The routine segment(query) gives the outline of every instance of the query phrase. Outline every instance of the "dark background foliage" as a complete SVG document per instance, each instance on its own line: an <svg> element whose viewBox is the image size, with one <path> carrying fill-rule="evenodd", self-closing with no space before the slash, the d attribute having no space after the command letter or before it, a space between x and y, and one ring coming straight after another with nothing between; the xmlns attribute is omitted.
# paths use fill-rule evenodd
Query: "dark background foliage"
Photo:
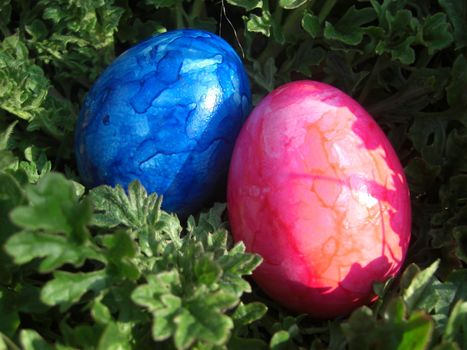
<svg viewBox="0 0 467 350"><path fill-rule="evenodd" d="M183 1L179 0L0 0L0 349L140 349L144 348L251 349L466 349L467 345L467 74L467 3L462 0L276 0ZM371 113L390 138L404 166L410 185L413 210L412 240L404 272L399 279L374 287L380 298L374 305L356 310L350 317L329 321L315 321L304 315L292 315L273 303L247 279L261 258L245 253L243 246L230 243L223 205L216 205L204 214L181 225L176 217L160 210L160 199L147 193L137 182L131 185L127 193L120 188L100 187L88 192L79 183L74 162L72 145L74 124L83 98L97 76L117 55L147 36L183 26L206 29L222 35L243 57L252 85L255 103L275 87L292 80L313 79L331 83L353 96Z"/></svg>

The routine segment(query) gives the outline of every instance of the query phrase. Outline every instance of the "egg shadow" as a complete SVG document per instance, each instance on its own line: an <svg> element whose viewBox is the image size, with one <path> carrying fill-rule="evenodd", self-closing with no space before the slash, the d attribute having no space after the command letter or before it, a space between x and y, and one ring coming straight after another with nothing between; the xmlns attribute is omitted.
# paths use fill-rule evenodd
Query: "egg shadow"
<svg viewBox="0 0 467 350"><path fill-rule="evenodd" d="M345 276L336 286L317 288L289 279L285 276L277 278L277 271L282 269L279 264L264 260L263 264L254 272L254 279L273 299L278 301L291 311L299 313L307 309L311 316L318 319L329 319L347 315L357 307L368 304L376 300L372 288L374 282L383 282L398 272L403 263L409 242L409 236L403 230L395 211L383 211L380 201L388 202L391 207L398 205L395 198L396 191L389 190L384 186L357 175L351 175L354 185L357 180L364 185L366 193L377 199L381 212L381 229L382 241L386 243L387 225L384 219L384 214L389 216L390 230L400 238L398 244L403 254L402 258L397 256L389 244L382 244L379 256L374 259L364 266L359 263L353 263ZM340 186L351 188L350 182L322 176L301 175L310 179L333 182ZM276 247L276 251L280 251L280 247ZM380 278L374 278L370 276L379 276ZM268 249L275 249L271 245ZM389 256L392 261L387 260ZM352 191L356 190L352 186Z"/></svg>
<svg viewBox="0 0 467 350"><path fill-rule="evenodd" d="M349 315L352 311L361 306L370 304L376 300L376 294L367 292L372 290L373 283L378 282L384 282L386 278L375 280L365 278L366 275L372 274L376 271L387 271L391 269L391 265L384 255L373 260L363 267L360 263L352 264L348 273L344 279L338 283L338 286L333 288L329 287L311 288L306 284L295 281L291 281L286 279L282 280L278 279L275 274L273 278L269 278L268 270L262 269L260 273L256 272L255 281L265 290L269 291L267 294L274 300L276 300L291 312L296 314L301 313L306 309L313 318L323 320L332 319ZM272 265L271 270L276 268Z"/></svg>
<svg viewBox="0 0 467 350"><path fill-rule="evenodd" d="M387 136L372 116L368 114L364 108L353 98L346 100L344 104L342 100L331 95L325 102L328 105L339 108L347 108L351 113L357 117L353 123L351 129L360 139L362 149L374 151L380 149L384 151L383 158L387 164L392 165L391 170L391 178L394 189L390 189L374 181L370 181L362 178L361 179L369 190L370 195L378 200L379 202L383 201L389 204L393 208L399 208L406 211L408 222L400 222L399 217L395 211L389 212L391 230L399 237L406 236L406 240L400 240L399 245L404 253L408 249L411 229L411 219L410 196L404 170L396 152ZM407 198L403 192L407 188ZM402 261L406 258L404 254ZM409 207L404 207L405 203ZM384 222L382 222L384 231Z"/></svg>
<svg viewBox="0 0 467 350"><path fill-rule="evenodd" d="M334 181L340 185L351 188L350 179L357 183L361 183L367 192L379 202L385 202L389 204L391 208L396 208L401 207L401 210L406 210L409 216L409 232L408 236L410 236L411 220L410 199L409 192L407 198L399 199L405 195L399 189L403 189L408 188L403 167L398 165L400 161L391 143L381 128L377 123L355 99L351 98L342 99L342 92L336 88L332 87L322 102L332 107L348 109L356 117L352 124L351 129L354 134L358 136L361 142L361 148L366 151L369 150L374 151L378 149L383 150L384 154L382 157L386 163L394 165L396 169L391 168L391 173L390 178L395 189L391 189L372 180L369 180L360 175L354 175L350 174L346 180L337 179L333 179L329 177L315 176L310 177L323 179L329 181ZM399 237L404 236L406 227L400 224L396 211L389 212L391 230ZM399 246L404 250L409 244L409 240L399 240ZM314 84L326 86L329 90L330 85L314 82ZM383 235L385 231L384 222L382 220ZM404 203L408 203L408 208L404 207ZM388 155L387 150L393 153Z"/></svg>

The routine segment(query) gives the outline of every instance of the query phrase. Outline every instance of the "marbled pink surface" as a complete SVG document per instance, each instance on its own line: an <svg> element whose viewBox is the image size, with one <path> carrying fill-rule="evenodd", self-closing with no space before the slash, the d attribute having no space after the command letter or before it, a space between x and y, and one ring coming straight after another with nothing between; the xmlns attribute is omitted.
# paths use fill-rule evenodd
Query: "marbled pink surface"
<svg viewBox="0 0 467 350"><path fill-rule="evenodd" d="M408 186L399 160L386 136L369 114L353 99L334 87L314 81L298 81L281 86L269 94L254 110L243 127L235 146L228 180L228 209L234 239L244 241L248 251L260 254L264 260L254 274L255 280L272 298L293 311L304 312L320 318L330 318L347 314L357 307L374 299L372 282L385 280L398 272L402 264L409 244L411 228L411 212Z"/></svg>

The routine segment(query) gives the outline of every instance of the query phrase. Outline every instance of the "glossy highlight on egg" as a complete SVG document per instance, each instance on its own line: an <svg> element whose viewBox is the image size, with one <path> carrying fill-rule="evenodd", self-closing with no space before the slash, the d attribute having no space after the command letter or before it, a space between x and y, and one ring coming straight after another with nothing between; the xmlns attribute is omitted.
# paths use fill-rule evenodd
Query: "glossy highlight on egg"
<svg viewBox="0 0 467 350"><path fill-rule="evenodd" d="M375 299L372 289L373 282L384 281L397 274L403 263L410 239L411 225L411 213L409 191L401 164L388 139L372 117L353 99L341 91L329 85L313 81L298 81L281 86L265 97L253 111L241 130L234 149L228 180L228 211L234 240L245 242L248 251L260 254L264 260L254 273L253 278L269 296L292 311L307 313L317 318L332 318L348 314L354 309Z"/></svg>
<svg viewBox="0 0 467 350"><path fill-rule="evenodd" d="M117 58L98 78L87 95L76 126L75 147L78 169L82 181L89 187L105 184L113 186L119 184L126 188L131 181L138 179L148 191L164 195L163 209L185 216L196 212L210 201L226 177L230 158L235 139L250 110L251 97L248 79L241 60L231 46L217 35L205 31L185 29L167 32L150 38L129 49Z"/></svg>

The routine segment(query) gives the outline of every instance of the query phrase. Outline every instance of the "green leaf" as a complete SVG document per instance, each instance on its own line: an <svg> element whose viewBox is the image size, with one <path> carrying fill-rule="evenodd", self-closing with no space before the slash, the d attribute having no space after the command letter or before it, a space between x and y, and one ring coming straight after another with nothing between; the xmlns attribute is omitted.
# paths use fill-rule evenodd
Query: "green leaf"
<svg viewBox="0 0 467 350"><path fill-rule="evenodd" d="M411 190L416 193L424 194L425 193L432 188L441 171L441 167L428 164L424 159L419 157L416 157L411 159L405 170Z"/></svg>
<svg viewBox="0 0 467 350"><path fill-rule="evenodd" d="M99 325L94 325L92 326L81 322L73 328L68 325L66 321L62 320L60 323L60 331L63 335L63 341L67 344L73 348L70 349L88 349L86 348L96 347L101 336L102 335L103 327Z"/></svg>
<svg viewBox="0 0 467 350"><path fill-rule="evenodd" d="M44 22L38 19L34 19L31 23L25 26L25 31L32 37L34 41L38 41L43 40L47 37L48 33L47 27L46 26Z"/></svg>
<svg viewBox="0 0 467 350"><path fill-rule="evenodd" d="M464 1L458 0L437 0L446 13L448 17L454 28L454 36L457 49L461 49L467 45L467 28L466 24L467 10L467 5Z"/></svg>
<svg viewBox="0 0 467 350"><path fill-rule="evenodd" d="M114 188L107 186L99 186L91 191L91 199L94 205L95 211L93 222L96 226L111 228L121 225L130 228L138 234L139 242L143 251L147 256L151 256L157 253L158 245L162 250L164 241L170 240L176 244L180 244L180 237L181 227L179 221L176 216L168 214L160 209L163 197L159 197L155 194L148 195L145 189L138 181L133 181L128 188L128 196L125 192L122 187L118 185Z"/></svg>
<svg viewBox="0 0 467 350"><path fill-rule="evenodd" d="M307 0L279 0L279 6L286 9L293 9L297 8L301 6L307 2Z"/></svg>
<svg viewBox="0 0 467 350"><path fill-rule="evenodd" d="M17 231L17 227L11 222L9 214L13 208L24 203L25 198L21 187L21 183L16 180L12 175L0 172L0 220L1 224L0 235L0 247L1 245L0 254L0 281L5 284L10 283L17 269L14 265L12 259L7 253L4 246L5 241L9 239L11 235Z"/></svg>
<svg viewBox="0 0 467 350"><path fill-rule="evenodd" d="M456 255L457 257L465 262L467 262L467 226L458 226L453 229L452 233L455 239L456 243Z"/></svg>
<svg viewBox="0 0 467 350"><path fill-rule="evenodd" d="M427 349L430 343L433 330L433 321L429 316L422 312L414 312L409 318L405 327L401 343L399 344L398 349L403 350L422 350Z"/></svg>
<svg viewBox="0 0 467 350"><path fill-rule="evenodd" d="M132 44L136 44L145 38L166 32L166 28L159 21L149 20L146 21L136 17L137 18L128 18L128 23L124 22L120 24L119 29L117 36L120 42L128 42Z"/></svg>
<svg viewBox="0 0 467 350"><path fill-rule="evenodd" d="M447 95L447 100L450 106L454 106L458 105L467 106L467 96L466 98L467 90L467 59L462 55L458 55L454 61L451 73L451 81L446 89Z"/></svg>
<svg viewBox="0 0 467 350"><path fill-rule="evenodd" d="M61 96L53 95L51 91L43 103L43 110L34 119L30 120L27 130L29 132L41 130L58 140L62 142L66 142L66 138L71 136L73 132L73 125L75 124L76 114L77 114L72 104Z"/></svg>
<svg viewBox="0 0 467 350"><path fill-rule="evenodd" d="M168 338L173 335L176 328L175 322L175 318L181 311L182 302L178 297L168 294L161 297L162 302L164 306L165 306L163 310L158 310L154 314L154 321L152 330L153 338L156 340L164 340Z"/></svg>
<svg viewBox="0 0 467 350"><path fill-rule="evenodd" d="M272 24L272 18L270 12L266 10L263 10L261 16L256 15L254 14L250 14L250 16L246 21L246 27L248 31L253 32L258 32L268 37L270 36L270 32Z"/></svg>
<svg viewBox="0 0 467 350"><path fill-rule="evenodd" d="M106 235L102 237L103 244L109 249L107 256L115 260L120 260L124 258L131 258L135 256L137 252L137 248L134 241L131 238L125 231L120 230L111 235Z"/></svg>
<svg viewBox="0 0 467 350"><path fill-rule="evenodd" d="M2 19L3 19L5 24L8 24L10 21L11 14L12 10L10 2L10 0L5 0L1 2L0 3L0 15Z"/></svg>
<svg viewBox="0 0 467 350"><path fill-rule="evenodd" d="M452 172L459 173L465 172L467 169L467 156L464 151L467 146L467 134L464 132L460 132L455 129L450 132L448 137L446 141L446 152L447 164Z"/></svg>
<svg viewBox="0 0 467 350"><path fill-rule="evenodd" d="M45 313L49 308L48 306L40 302L39 298L40 294L40 288L30 283L24 283L21 287L17 287L16 290L7 289L0 290L0 294L4 293L4 297L0 298L3 301L0 301L0 306L3 314L8 314L10 310L14 310L15 313L19 313L26 314L26 313L33 314Z"/></svg>
<svg viewBox="0 0 467 350"><path fill-rule="evenodd" d="M69 79L86 84L94 80L102 70L114 57L114 34L118 29L118 25L125 10L115 5L113 1L99 1L71 2L63 0L41 0L41 6L37 10L42 20L49 25L49 35L41 40L30 40L30 44L34 46L38 53L38 57L41 62L53 65L60 79Z"/></svg>
<svg viewBox="0 0 467 350"><path fill-rule="evenodd" d="M456 292L458 288L455 284L449 281L440 282L436 281L432 284L438 296L436 305L435 306L435 310L436 314L448 315L452 304L455 299Z"/></svg>
<svg viewBox="0 0 467 350"><path fill-rule="evenodd" d="M0 230L0 243L2 243L8 238L10 234L17 230L17 227L13 225L10 219L10 214L11 210L25 202L25 196L22 188L22 184L12 175L7 173L0 172L0 219L2 223L2 230Z"/></svg>
<svg viewBox="0 0 467 350"><path fill-rule="evenodd" d="M288 332L284 330L279 330L281 331L276 332L271 339L270 344L270 348L273 350L278 350L287 349L288 346L290 341L291 341L290 336Z"/></svg>
<svg viewBox="0 0 467 350"><path fill-rule="evenodd" d="M20 332L20 341L22 346L24 350L53 350L53 347L45 341L43 339L36 331L29 329L25 329Z"/></svg>
<svg viewBox="0 0 467 350"><path fill-rule="evenodd" d="M262 0L227 0L227 4L228 3L232 5L242 7L247 10L250 11L256 8L261 8L262 6Z"/></svg>
<svg viewBox="0 0 467 350"><path fill-rule="evenodd" d="M146 218L154 211L158 211L160 207L160 199L154 194L148 197L146 192L140 183L135 181L130 184L129 189L129 194L131 190L131 195L127 195L122 187L118 185L114 188L107 186L100 186L95 188L90 192L96 214L93 219L93 223L98 226L107 227L111 228L121 224L131 228L137 228L146 225ZM158 213L151 214L157 217Z"/></svg>
<svg viewBox="0 0 467 350"><path fill-rule="evenodd" d="M435 261L434 263L424 270L417 273L413 278L410 283L403 291L403 298L407 305L409 312L418 309L419 305L423 300L423 298L429 297L430 289L434 275L437 270L439 265L439 261Z"/></svg>
<svg viewBox="0 0 467 350"><path fill-rule="evenodd" d="M219 231L224 231L227 224L222 217L226 209L226 204L215 203L213 207L207 212L202 212L199 216L197 223L192 215L188 219L187 226L187 230L194 239L198 236L206 236L207 233L215 233ZM205 241L207 242L203 242L211 247L216 244L213 242L209 242Z"/></svg>
<svg viewBox="0 0 467 350"><path fill-rule="evenodd" d="M4 339L4 336L1 332L0 335L0 350L8 350L7 346Z"/></svg>
<svg viewBox="0 0 467 350"><path fill-rule="evenodd" d="M243 243L239 243L227 254L220 257L218 261L224 272L220 283L224 289L236 294L240 296L243 292L250 292L251 288L248 282L243 279L241 275L250 275L256 267L260 265L262 259L260 256L252 254L244 253L244 247Z"/></svg>
<svg viewBox="0 0 467 350"><path fill-rule="evenodd" d="M158 310L163 304L156 298L159 296L169 294L180 285L180 277L178 271L173 270L158 273L157 275L150 275L146 276L148 284L138 286L133 292L131 298L136 303L148 307L150 311Z"/></svg>
<svg viewBox="0 0 467 350"><path fill-rule="evenodd" d="M293 56L289 61L291 65L295 67L296 71L301 73L309 77L311 77L313 69L314 69L322 63L326 56L326 52L321 48L314 45L314 40L307 40L300 44L298 49L293 51Z"/></svg>
<svg viewBox="0 0 467 350"><path fill-rule="evenodd" d="M327 67L325 69L327 74L337 80L334 84L340 86L340 88L349 93L351 93L356 90L360 83L366 78L369 73L368 71L361 70L356 72L350 63L347 55L339 51L335 52L330 52L327 54L325 63Z"/></svg>
<svg viewBox="0 0 467 350"><path fill-rule="evenodd" d="M120 276L132 280L136 280L141 276L133 258L137 255L137 247L129 235L125 231L119 230L112 234L103 236L101 238L103 244L108 250L106 256L108 262L107 271L114 277Z"/></svg>
<svg viewBox="0 0 467 350"><path fill-rule="evenodd" d="M186 349L196 340L207 342L218 345L224 344L228 340L229 332L233 327L233 322L228 316L215 312L199 299L189 304L188 308L183 310L174 320L177 326L174 338L177 349Z"/></svg>
<svg viewBox="0 0 467 350"><path fill-rule="evenodd" d="M358 9L354 6L351 6L343 16L335 24L325 21L324 37L329 40L336 40L349 45L358 45L362 40L365 32L362 27L363 25L371 22L376 19L376 14L374 10L370 8Z"/></svg>
<svg viewBox="0 0 467 350"><path fill-rule="evenodd" d="M351 349L369 349L371 344L373 340L372 338L373 332L376 326L371 309L365 306L363 306L355 310L351 315L347 321L341 325L343 331L349 343Z"/></svg>
<svg viewBox="0 0 467 350"><path fill-rule="evenodd" d="M52 167L52 163L47 159L46 153L44 150L34 146L30 146L25 149L24 154L27 161L21 161L19 164L20 168L24 170L28 177L30 183L35 183L46 174L50 172Z"/></svg>
<svg viewBox="0 0 467 350"><path fill-rule="evenodd" d="M255 81L261 86L269 92L273 90L275 85L275 81L277 69L273 58L269 57L266 61L264 65L262 65L257 61L254 63L253 68L254 70L252 74Z"/></svg>
<svg viewBox="0 0 467 350"><path fill-rule="evenodd" d="M235 326L238 327L245 326L254 322L260 319L265 315L267 311L267 307L263 304L259 302L253 302L246 304L240 303L233 314L232 317L235 323Z"/></svg>
<svg viewBox="0 0 467 350"><path fill-rule="evenodd" d="M391 47L386 46L386 44L382 43L379 44L376 49L378 53L382 54L382 53L386 52L390 53L393 59L398 60L403 64L408 65L415 63L415 51L411 46L415 41L415 37L408 37L398 44Z"/></svg>
<svg viewBox="0 0 467 350"><path fill-rule="evenodd" d="M322 31L321 24L319 21L319 17L309 12L305 12L301 22L301 24L303 28L312 38L316 38L320 35Z"/></svg>
<svg viewBox="0 0 467 350"><path fill-rule="evenodd" d="M178 0L145 0L146 4L155 6L155 8L173 7L173 6L177 4Z"/></svg>
<svg viewBox="0 0 467 350"><path fill-rule="evenodd" d="M26 188L26 195L30 205L16 208L11 214L12 221L20 227L31 230L42 230L53 233L63 233L71 239L81 242L90 237L85 225L91 220L91 207L89 201L85 200L80 203L75 193L75 188L71 181L65 179L61 174L55 173L51 173L42 178L36 185L31 185Z"/></svg>
<svg viewBox="0 0 467 350"><path fill-rule="evenodd" d="M197 260L194 264L194 273L199 283L207 285L211 285L218 282L219 278L221 277L222 273L221 267L212 260L212 257L206 255Z"/></svg>
<svg viewBox="0 0 467 350"><path fill-rule="evenodd" d="M182 244L178 248L173 242L167 245L156 265L160 272L146 276L147 283L139 286L132 292L132 300L150 311L153 317L152 331L153 339L160 341L172 337L178 350L201 344L212 346L222 346L228 342L234 325L233 318L225 313L238 304L243 293L251 290L249 283L243 279L243 275L250 274L261 260L258 256L246 253L244 245L240 243L229 250L227 246L227 234L222 217L226 205L216 205L207 213L202 213L197 223L193 217L188 218L188 234L182 238Z"/></svg>
<svg viewBox="0 0 467 350"><path fill-rule="evenodd" d="M93 303L92 304L91 312L93 319L97 322L101 324L108 324L112 321L112 317L109 308L98 299L95 299Z"/></svg>
<svg viewBox="0 0 467 350"><path fill-rule="evenodd" d="M431 166L437 166L441 164L443 156L444 149L446 142L446 123L438 118L432 118L428 117L426 118L417 118L409 129L409 136L412 141L414 146L421 154L424 160Z"/></svg>
<svg viewBox="0 0 467 350"><path fill-rule="evenodd" d="M0 150L0 171L7 169L13 166L17 163L17 157L11 152L7 150Z"/></svg>
<svg viewBox="0 0 467 350"><path fill-rule="evenodd" d="M0 45L0 81L2 81L0 88L0 108L18 117L29 121L35 118L41 113L43 109L42 105L47 95L50 84L43 71L40 67L32 63L28 56L29 54L26 45L20 40L18 35L13 35L3 40Z"/></svg>
<svg viewBox="0 0 467 350"><path fill-rule="evenodd" d="M443 337L443 341L448 342L458 342L458 344L467 344L467 302L463 301L458 301L455 305L450 315Z"/></svg>
<svg viewBox="0 0 467 350"><path fill-rule="evenodd" d="M387 306L384 315L385 318L395 323L403 321L406 317L406 311L407 313L405 302L399 297L396 298L392 299Z"/></svg>
<svg viewBox="0 0 467 350"><path fill-rule="evenodd" d="M7 150L8 148L8 142L13 132L14 128L18 122L19 121L16 121L12 123L6 128L6 130L0 133L0 151L3 150Z"/></svg>
<svg viewBox="0 0 467 350"><path fill-rule="evenodd" d="M405 303L400 297L396 297L389 302L384 313L383 319L375 320L371 312L367 307L363 307L353 312L349 320L341 325L346 337L349 340L349 349L402 349L406 350L413 349L426 349L430 343L434 327L433 319L423 311L416 311L407 317Z"/></svg>
<svg viewBox="0 0 467 350"><path fill-rule="evenodd" d="M97 293L107 286L107 276L101 271L86 273L72 273L61 271L54 272L54 278L50 281L46 283L41 292L41 299L45 304L53 306L55 305L59 305L61 311L67 310L72 304L77 302L86 292L93 291Z"/></svg>
<svg viewBox="0 0 467 350"><path fill-rule="evenodd" d="M116 323L111 322L106 325L98 344L97 350L131 350L132 347L128 339L128 335L123 332Z"/></svg>
<svg viewBox="0 0 467 350"><path fill-rule="evenodd" d="M448 343L444 342L434 347L433 350L461 350L459 346L455 343L451 342Z"/></svg>
<svg viewBox="0 0 467 350"><path fill-rule="evenodd" d="M12 299L7 291L0 287L0 334L2 333L8 336L13 336L20 325L20 320L18 310L15 310L14 305L11 299Z"/></svg>
<svg viewBox="0 0 467 350"><path fill-rule="evenodd" d="M11 237L7 242L5 246L6 250L13 258L16 264L24 264L36 258L44 258L39 267L39 272L49 272L67 263L73 264L78 267L82 265L87 258L103 261L104 257L91 247L74 244L64 237L60 236L29 232L21 232Z"/></svg>
<svg viewBox="0 0 467 350"><path fill-rule="evenodd" d="M437 13L424 19L424 22L422 26L422 41L424 45L428 48L429 55L433 55L436 52L450 46L453 41L453 37L449 29L449 25L447 21L446 15L443 13Z"/></svg>
<svg viewBox="0 0 467 350"><path fill-rule="evenodd" d="M412 46L417 42L417 31L420 25L418 19L413 17L412 12L407 9L403 9L403 3L395 9L391 9L387 1L383 6L377 5L376 1L371 1L374 8L378 16L380 27L369 27L366 30L369 34L375 36L375 42L377 42L374 48L375 52L380 55L387 53L391 55L392 59L397 60L406 65L412 64L415 60L415 52Z"/></svg>
<svg viewBox="0 0 467 350"><path fill-rule="evenodd" d="M154 340L163 340L173 335L177 349L185 349L197 341L207 342L211 344L221 345L227 341L230 329L234 326L231 320L228 316L222 314L220 310L231 307L237 300L235 296L232 297L222 292L212 294L186 295L183 302L180 298L168 293L180 293L180 281L177 273L173 271L159 274L148 279L149 284L137 287L131 297L136 303L148 307L154 314L153 333Z"/></svg>
<svg viewBox="0 0 467 350"><path fill-rule="evenodd" d="M228 349L231 350L265 350L269 349L269 347L267 343L257 338L243 338L233 335L229 341L228 345Z"/></svg>

